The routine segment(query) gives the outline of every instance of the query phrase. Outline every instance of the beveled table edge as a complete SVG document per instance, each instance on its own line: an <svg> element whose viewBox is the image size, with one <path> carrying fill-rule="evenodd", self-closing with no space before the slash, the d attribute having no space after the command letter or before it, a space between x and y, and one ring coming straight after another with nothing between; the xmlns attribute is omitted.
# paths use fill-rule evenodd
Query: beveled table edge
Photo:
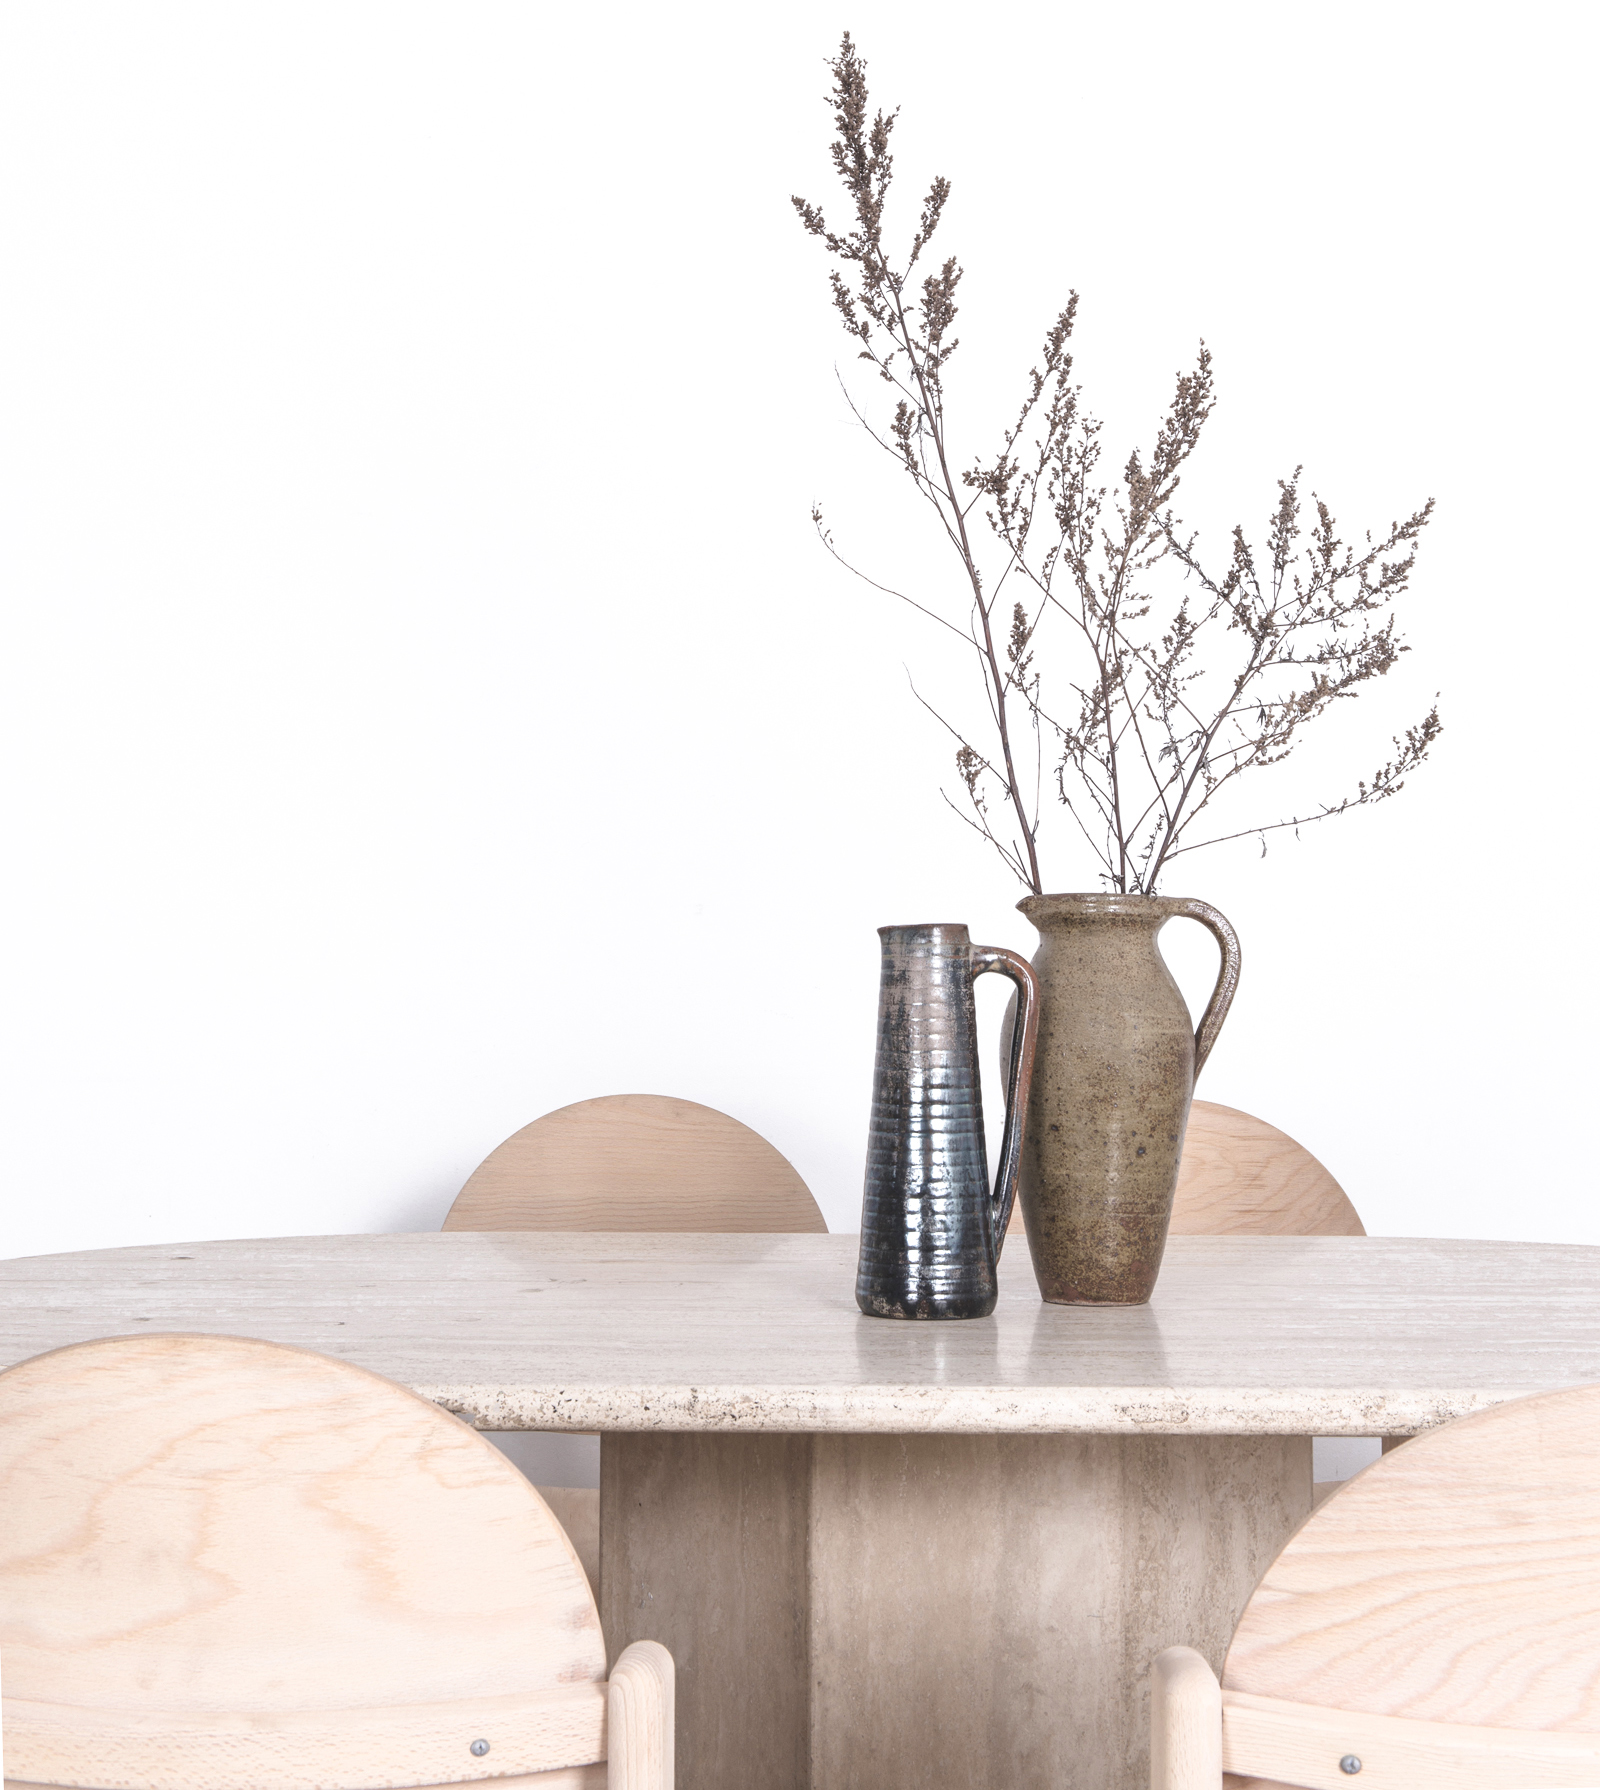
<svg viewBox="0 0 1600 1790"><path fill-rule="evenodd" d="M1539 1385L1490 1391L1450 1388L1388 1393L1311 1387L1300 1393L1274 1389L1110 1387L955 1388L910 1386L863 1391L836 1387L643 1387L554 1390L534 1384L520 1387L413 1382L411 1390L486 1431L736 1433L1017 1434L1403 1437L1544 1389Z"/></svg>

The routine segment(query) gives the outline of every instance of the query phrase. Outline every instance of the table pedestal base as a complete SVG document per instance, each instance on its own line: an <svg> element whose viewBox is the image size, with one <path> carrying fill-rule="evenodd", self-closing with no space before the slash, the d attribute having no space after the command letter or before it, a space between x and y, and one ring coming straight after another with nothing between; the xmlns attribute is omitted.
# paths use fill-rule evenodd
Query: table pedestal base
<svg viewBox="0 0 1600 1790"><path fill-rule="evenodd" d="M1156 1652L1180 1641L1197 1647L1219 1668L1236 1620L1260 1576L1311 1507L1310 1439L1241 1437L763 1435L607 1433L601 1445L602 1618L612 1659L635 1638L664 1642L678 1662L678 1790L956 1790L993 1782L1015 1790L1142 1790L1147 1781L1147 1669Z"/></svg>

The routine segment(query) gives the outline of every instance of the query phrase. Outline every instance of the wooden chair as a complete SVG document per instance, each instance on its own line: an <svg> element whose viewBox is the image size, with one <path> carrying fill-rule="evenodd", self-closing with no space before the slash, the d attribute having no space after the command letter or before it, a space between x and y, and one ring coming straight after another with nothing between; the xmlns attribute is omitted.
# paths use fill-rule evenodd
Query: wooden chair
<svg viewBox="0 0 1600 1790"><path fill-rule="evenodd" d="M1334 1177L1304 1146L1258 1117L1215 1103L1195 1101L1192 1106L1180 1167L1171 1230L1176 1235L1246 1234L1251 1235L1365 1236L1362 1220Z"/></svg>
<svg viewBox="0 0 1600 1790"><path fill-rule="evenodd" d="M443 1222L444 1230L739 1232L825 1232L828 1226L800 1175L772 1145L732 1117L691 1101L632 1093L583 1101L543 1115L498 1146L468 1178Z"/></svg>
<svg viewBox="0 0 1600 1790"><path fill-rule="evenodd" d="M1250 1114L1199 1099L1192 1104L1179 1173L1170 1230L1173 1235L1366 1235L1359 1215L1333 1176L1311 1153L1286 1134ZM1020 1202L1015 1206L1008 1232L1022 1229Z"/></svg>
<svg viewBox="0 0 1600 1790"><path fill-rule="evenodd" d="M1286 1546L1244 1609L1219 1679L1198 1651L1178 1646L1159 1655L1152 1672L1152 1790L1220 1790L1226 1773L1248 1782L1346 1790L1353 1780L1368 1790L1556 1790L1600 1782L1600 1386L1520 1399L1424 1433L1368 1468L1314 1513Z"/></svg>
<svg viewBox="0 0 1600 1790"><path fill-rule="evenodd" d="M164 1790L333 1790L514 1781L530 1790L670 1790L673 1779L673 1664L655 1642L627 1647L609 1678L595 1601L564 1533L532 1488L481 1436L440 1408L362 1368L298 1349L236 1338L155 1335L87 1343L36 1357L0 1375L0 1648L4 1658L6 1774L29 1784Z"/></svg>
<svg viewBox="0 0 1600 1790"><path fill-rule="evenodd" d="M633 1094L600 1097L558 1109L532 1122L496 1148L469 1177L444 1220L443 1230L742 1232L826 1232L827 1224L801 1177L781 1154L756 1132L715 1109L669 1097ZM569 1531L596 1594L599 1588L599 1499L595 1489L540 1485L540 1492Z"/></svg>

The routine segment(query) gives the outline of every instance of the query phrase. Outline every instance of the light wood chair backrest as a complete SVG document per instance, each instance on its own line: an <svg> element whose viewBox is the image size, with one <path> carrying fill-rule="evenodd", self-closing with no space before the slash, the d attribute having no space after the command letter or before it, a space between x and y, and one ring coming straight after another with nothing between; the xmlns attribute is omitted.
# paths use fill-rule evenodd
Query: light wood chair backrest
<svg viewBox="0 0 1600 1790"><path fill-rule="evenodd" d="M1253 1235L1358 1236L1366 1234L1358 1213L1332 1174L1302 1145L1264 1120L1215 1102L1193 1102L1180 1167L1171 1230L1176 1235Z"/></svg>
<svg viewBox="0 0 1600 1790"><path fill-rule="evenodd" d="M1153 1715L1156 1790L1218 1790L1222 1770L1260 1781L1347 1790L1354 1775L1365 1790L1503 1790L1600 1785L1600 1386L1519 1399L1422 1434L1366 1469L1314 1512L1270 1567L1238 1623L1219 1685L1192 1649L1174 1649L1157 1664Z"/></svg>
<svg viewBox="0 0 1600 1790"><path fill-rule="evenodd" d="M8 1776L31 1783L152 1790L330 1790L481 1782L489 1776L534 1774L547 1790L668 1785L671 1658L653 1644L620 1660L608 1690L601 1625L585 1575L558 1523L516 1468L458 1418L366 1370L305 1351L241 1338L154 1335L89 1343L39 1356L0 1374L0 1624Z"/></svg>
<svg viewBox="0 0 1600 1790"><path fill-rule="evenodd" d="M735 1232L826 1232L827 1225L803 1180L788 1161L760 1135L725 1114L690 1101L634 1093L587 1100L546 1114L508 1138L471 1174L444 1220L444 1230Z"/></svg>
<svg viewBox="0 0 1600 1790"><path fill-rule="evenodd" d="M1174 1235L1251 1235L1360 1236L1366 1234L1358 1213L1333 1176L1308 1150L1277 1128L1247 1113L1198 1099L1191 1104L1169 1232ZM1009 1231L1022 1229L1020 1201L1014 1209Z"/></svg>

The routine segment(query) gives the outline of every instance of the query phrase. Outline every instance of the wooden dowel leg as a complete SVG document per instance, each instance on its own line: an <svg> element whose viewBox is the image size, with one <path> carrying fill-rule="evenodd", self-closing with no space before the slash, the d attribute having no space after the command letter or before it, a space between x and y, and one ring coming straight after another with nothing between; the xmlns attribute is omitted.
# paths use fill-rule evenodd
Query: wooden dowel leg
<svg viewBox="0 0 1600 1790"><path fill-rule="evenodd" d="M1193 1648L1179 1646L1163 1650L1152 1666L1151 1701L1151 1790L1220 1790L1222 1779L1222 1708L1220 1684L1204 1657Z"/></svg>
<svg viewBox="0 0 1600 1790"><path fill-rule="evenodd" d="M666 1648L651 1640L631 1643L620 1656L609 1678L607 1696L607 1790L672 1790L674 1779L674 1661Z"/></svg>

